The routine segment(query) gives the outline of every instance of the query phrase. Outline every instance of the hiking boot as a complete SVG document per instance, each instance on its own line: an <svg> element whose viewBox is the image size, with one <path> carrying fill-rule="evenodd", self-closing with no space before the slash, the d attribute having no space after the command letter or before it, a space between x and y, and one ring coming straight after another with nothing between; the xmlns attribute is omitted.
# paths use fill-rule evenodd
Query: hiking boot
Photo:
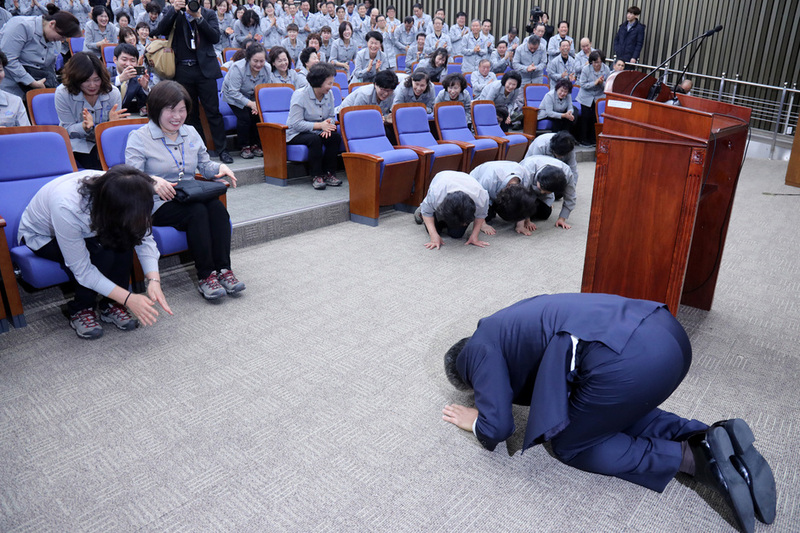
<svg viewBox="0 0 800 533"><path fill-rule="evenodd" d="M334 173L328 171L325 177L324 176L324 181L327 186L337 187L342 185L342 180L336 177Z"/></svg>
<svg viewBox="0 0 800 533"><path fill-rule="evenodd" d="M253 145L250 147L253 155L257 157L263 157L263 152L261 148L257 145Z"/></svg>
<svg viewBox="0 0 800 533"><path fill-rule="evenodd" d="M243 147L241 151L240 156L244 159L252 159L254 156L250 148L251 147Z"/></svg>
<svg viewBox="0 0 800 533"><path fill-rule="evenodd" d="M198 289L205 299L210 300L214 300L226 296L226 291L220 284L217 277L217 273L214 271L206 278L199 282Z"/></svg>
<svg viewBox="0 0 800 533"><path fill-rule="evenodd" d="M246 289L245 283L238 280L231 270L224 269L216 276L219 283L225 290L229 294L238 293Z"/></svg>
<svg viewBox="0 0 800 533"><path fill-rule="evenodd" d="M103 336L103 330L102 325L98 322L96 313L93 309L89 308L80 311L70 316L70 325L75 331L78 336L85 339L96 339Z"/></svg>
<svg viewBox="0 0 800 533"><path fill-rule="evenodd" d="M324 190L326 187L326 182L324 177L322 176L317 176L312 179L312 185L314 189L319 190Z"/></svg>
<svg viewBox="0 0 800 533"><path fill-rule="evenodd" d="M112 303L100 312L100 318L102 322L111 323L121 330L128 331L136 329L139 324L137 319L133 317L125 307L117 303Z"/></svg>

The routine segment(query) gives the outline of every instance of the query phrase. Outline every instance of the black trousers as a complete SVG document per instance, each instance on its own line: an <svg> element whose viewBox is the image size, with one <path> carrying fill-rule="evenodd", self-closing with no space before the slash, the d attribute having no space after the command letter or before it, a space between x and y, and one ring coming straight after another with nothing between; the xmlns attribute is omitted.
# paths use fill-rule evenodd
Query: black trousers
<svg viewBox="0 0 800 533"><path fill-rule="evenodd" d="M337 169L337 156L339 153L341 145L341 138L340 134L336 132L332 132L329 137L325 138L315 133L305 132L295 136L288 144L303 145L307 146L309 150L309 157L308 161L309 173L312 177L321 176L327 172L335 173ZM325 149L323 154L323 145Z"/></svg>
<svg viewBox="0 0 800 533"><path fill-rule="evenodd" d="M199 280L206 279L212 272L230 268L231 229L229 215L225 207L219 199L214 199L204 203L182 203L175 201L167 202L157 209L153 216L153 226L170 226L187 233L187 239L190 253L194 261Z"/></svg>
<svg viewBox="0 0 800 533"><path fill-rule="evenodd" d="M177 63L175 76L174 80L184 86L189 94L192 102L192 108L188 118L188 123L196 129L200 135L204 136L199 113L198 99L204 109L211 132L216 151L222 151L226 149L226 137L222 115L219 110L219 104L216 79L209 79L204 76L198 65L188 66ZM208 141L204 140L208 146Z"/></svg>
<svg viewBox="0 0 800 533"><path fill-rule="evenodd" d="M117 285L124 288L128 287L133 264L133 249L121 252L108 249L103 247L95 236L85 239L86 247L90 255L90 261L104 276ZM84 309L94 309L97 296L96 292L75 282L75 298L67 304L70 316ZM38 256L64 265L64 258L56 240L54 239L38 250L32 250Z"/></svg>
<svg viewBox="0 0 800 533"><path fill-rule="evenodd" d="M569 131L573 128L574 123L567 119L557 119L552 118L548 119L552 122L551 132L556 132L564 130Z"/></svg>
<svg viewBox="0 0 800 533"><path fill-rule="evenodd" d="M78 166L87 169L102 170L102 166L100 162L96 144L89 153L73 152L74 157Z"/></svg>
<svg viewBox="0 0 800 533"><path fill-rule="evenodd" d="M530 218L532 221L539 220L547 220L552 213L552 206L549 206L539 199L537 198L535 203L535 207L533 212L531 213Z"/></svg>
<svg viewBox="0 0 800 533"><path fill-rule="evenodd" d="M231 104L230 107L237 119L237 134L239 145L243 148L258 144L259 137L257 131L257 124L259 120L258 115L253 114L249 107L241 108Z"/></svg>
<svg viewBox="0 0 800 533"><path fill-rule="evenodd" d="M579 142L590 143L595 144L595 131L594 126L596 121L595 112L595 103L593 102L591 108L581 104L581 114L578 118L579 124L579 129L578 138Z"/></svg>

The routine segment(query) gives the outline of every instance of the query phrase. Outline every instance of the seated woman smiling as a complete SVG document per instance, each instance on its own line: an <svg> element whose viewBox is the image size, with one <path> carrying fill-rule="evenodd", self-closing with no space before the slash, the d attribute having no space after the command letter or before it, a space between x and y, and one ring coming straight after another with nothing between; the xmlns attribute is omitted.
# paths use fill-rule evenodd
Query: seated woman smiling
<svg viewBox="0 0 800 533"><path fill-rule="evenodd" d="M152 176L156 183L153 222L153 226L170 226L186 233L190 253L194 260L199 282L198 290L206 299L211 300L244 290L246 285L237 279L231 269L230 253L231 241L230 218L226 208L218 198L195 202L180 202L175 199L175 184L180 180L192 180L196 171L206 178L228 183L222 177L228 177L232 186L236 187L236 178L228 166L211 161L201 137L194 128L184 124L192 102L188 93L178 82L164 80L154 87L148 98L150 123L129 134L125 155L126 163Z"/></svg>

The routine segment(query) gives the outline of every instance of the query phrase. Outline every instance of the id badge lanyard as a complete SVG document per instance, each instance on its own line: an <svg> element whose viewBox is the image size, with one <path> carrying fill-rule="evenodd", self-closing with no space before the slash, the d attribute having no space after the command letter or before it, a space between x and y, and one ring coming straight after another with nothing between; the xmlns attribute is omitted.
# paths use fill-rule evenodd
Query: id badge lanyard
<svg viewBox="0 0 800 533"><path fill-rule="evenodd" d="M171 156L175 164L178 171L178 181L183 180L185 173L185 162L184 147L184 143L181 143L181 162L179 163L173 152L166 143L165 139L162 137L161 139L163 144L168 152Z"/></svg>

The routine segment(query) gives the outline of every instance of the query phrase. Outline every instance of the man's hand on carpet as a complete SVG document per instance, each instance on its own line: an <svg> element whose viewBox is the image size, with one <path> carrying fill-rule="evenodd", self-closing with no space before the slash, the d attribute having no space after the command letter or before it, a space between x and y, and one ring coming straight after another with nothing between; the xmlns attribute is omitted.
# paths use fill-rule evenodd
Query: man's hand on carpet
<svg viewBox="0 0 800 533"><path fill-rule="evenodd" d="M478 416L478 409L466 407L458 404L451 404L443 407L443 420L451 423L463 430L472 432L473 423L474 423Z"/></svg>

